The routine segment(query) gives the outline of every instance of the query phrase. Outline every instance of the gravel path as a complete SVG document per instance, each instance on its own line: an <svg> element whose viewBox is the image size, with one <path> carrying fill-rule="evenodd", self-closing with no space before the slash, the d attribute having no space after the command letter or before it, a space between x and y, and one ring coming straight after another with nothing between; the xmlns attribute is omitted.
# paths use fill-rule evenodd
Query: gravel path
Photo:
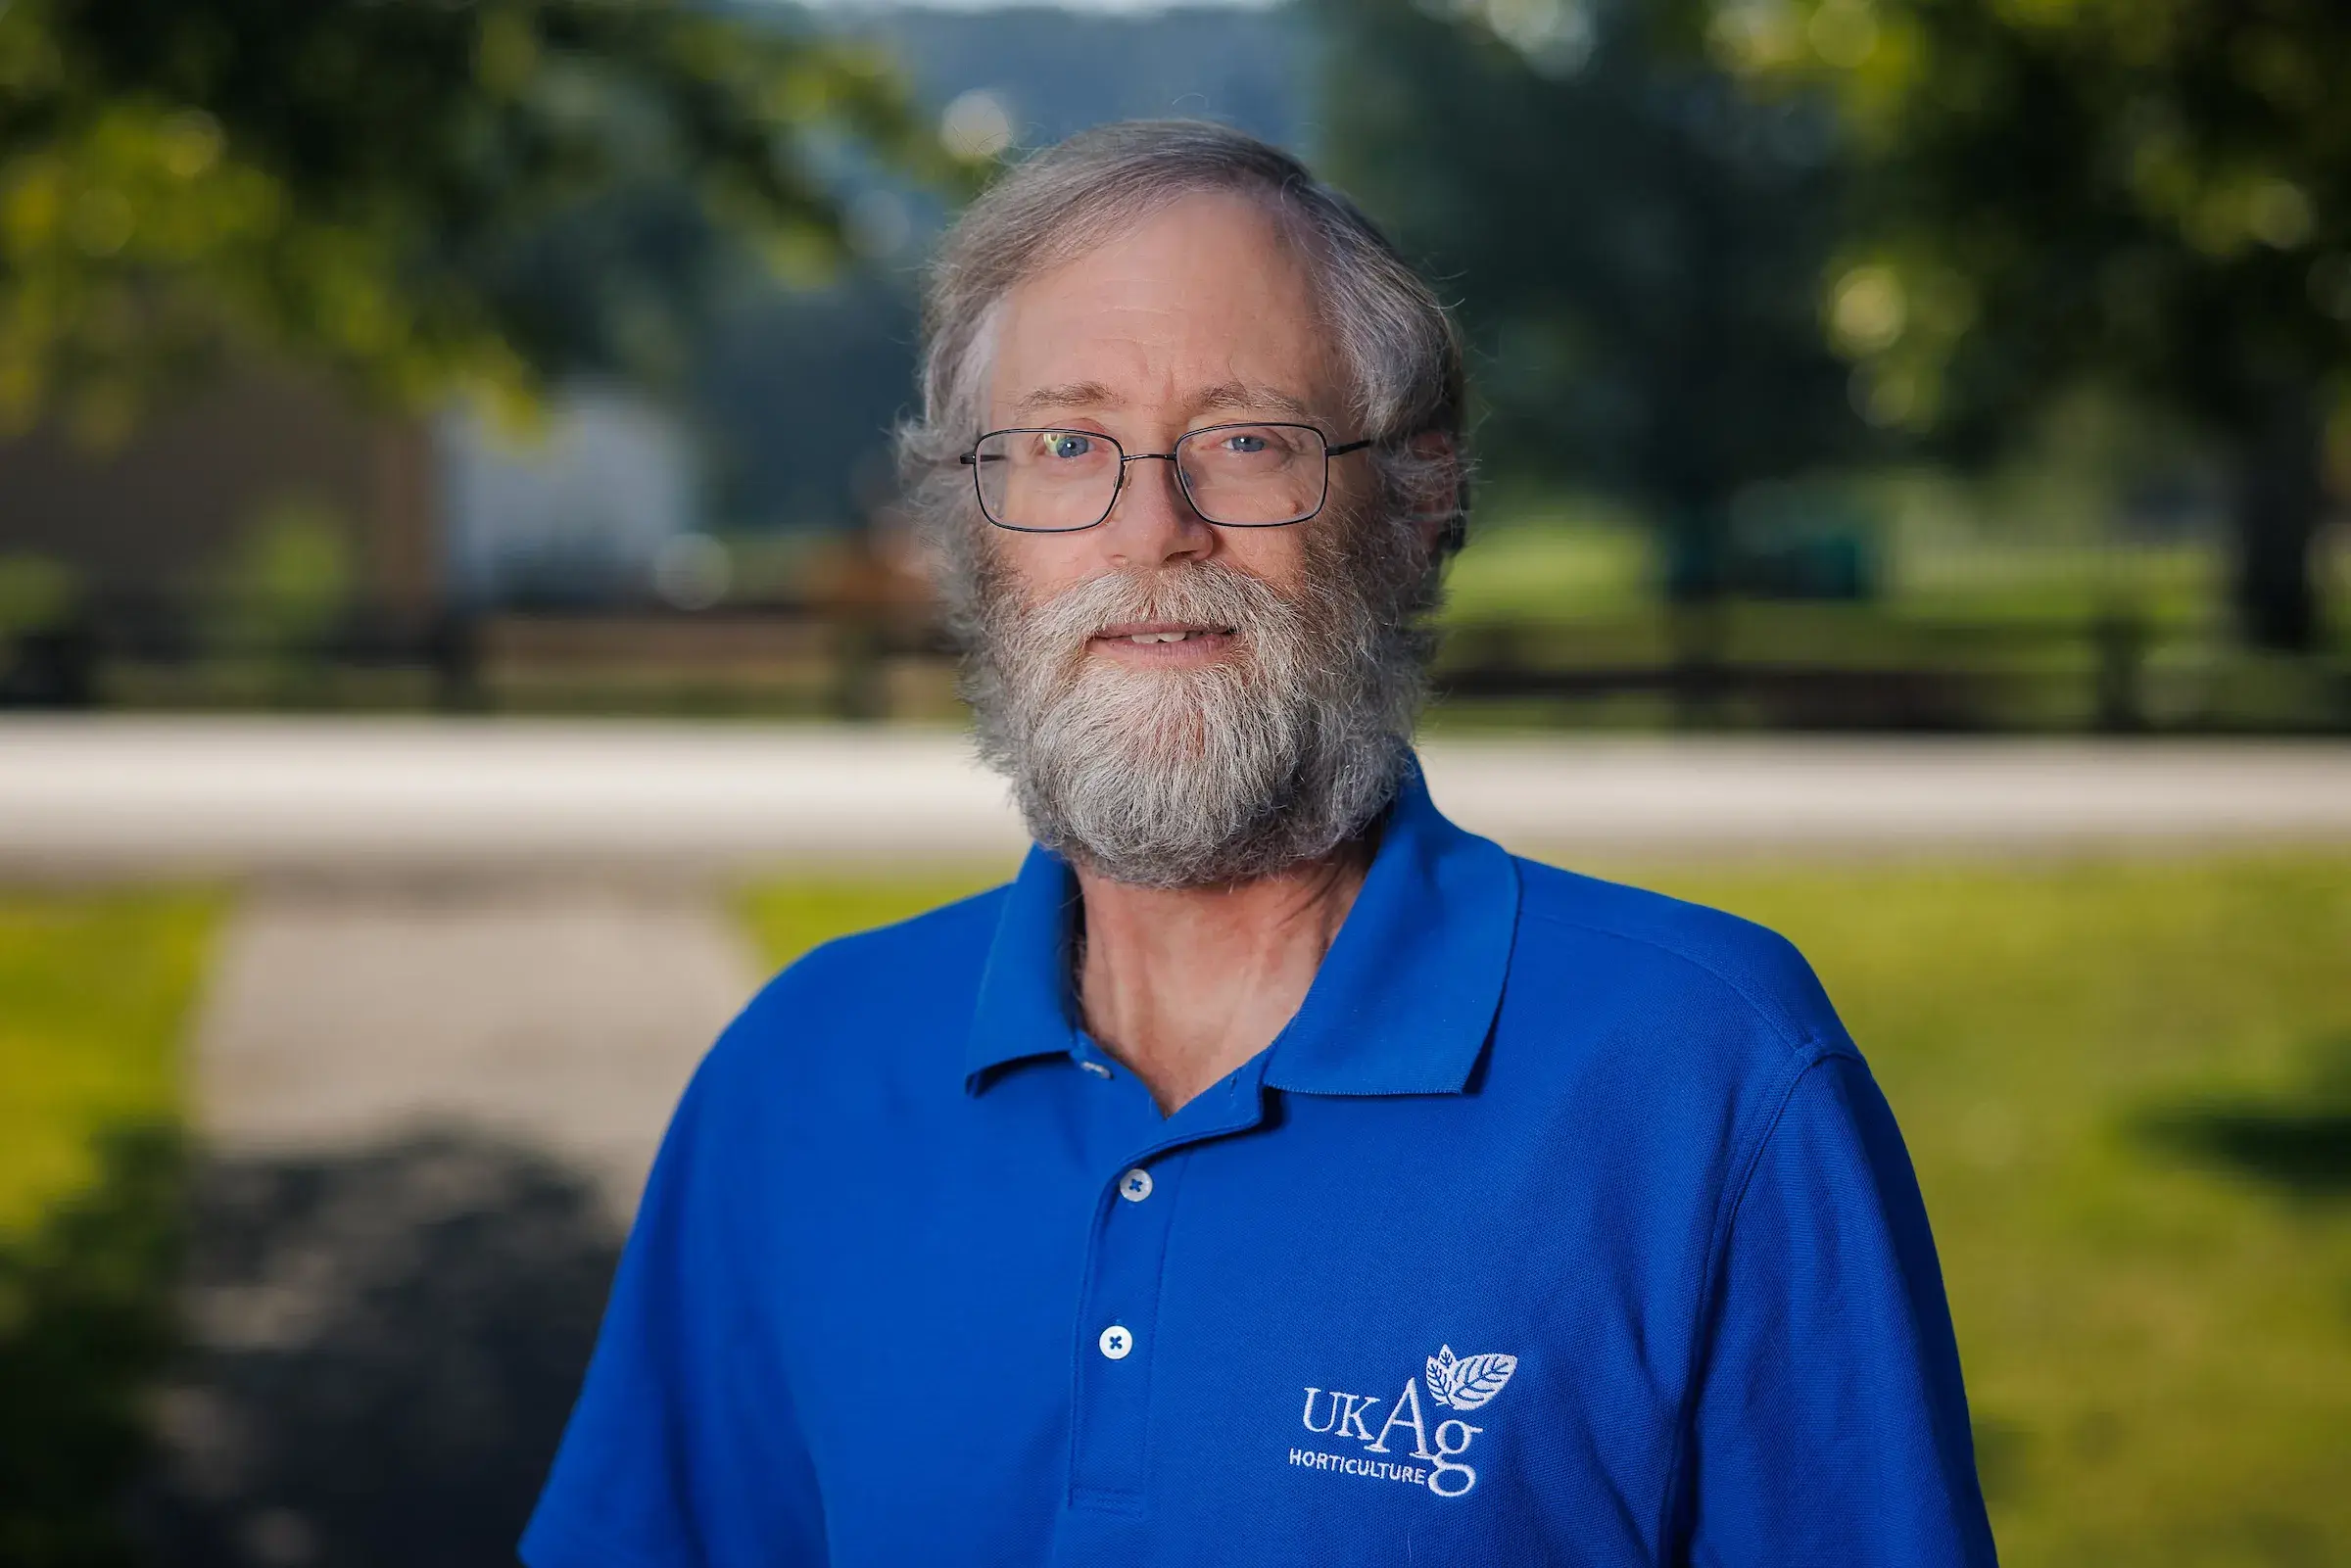
<svg viewBox="0 0 2351 1568"><path fill-rule="evenodd" d="M202 1148L190 1181L189 1254L182 1288L187 1343L168 1385L154 1394L158 1457L134 1497L133 1517L156 1568L506 1566L588 1360L611 1269L664 1124L695 1064L759 979L753 955L707 883L347 871L332 877L263 877L245 886L223 934L195 1029L191 1084Z"/></svg>
<svg viewBox="0 0 2351 1568"><path fill-rule="evenodd" d="M757 967L743 937L704 892L676 886L380 882L258 887L241 900L223 939L196 1031L194 1083L198 1121L222 1156L284 1158L384 1144L451 1128L554 1157L593 1180L615 1219L630 1215L663 1125L696 1060L757 984Z"/></svg>

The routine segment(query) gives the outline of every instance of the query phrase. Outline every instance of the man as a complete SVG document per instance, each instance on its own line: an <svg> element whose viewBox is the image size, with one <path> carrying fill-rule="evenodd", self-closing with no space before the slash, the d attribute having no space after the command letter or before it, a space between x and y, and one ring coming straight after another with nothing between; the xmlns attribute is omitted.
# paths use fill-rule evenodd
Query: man
<svg viewBox="0 0 2351 1568"><path fill-rule="evenodd" d="M617 1279L596 1359L523 1552L534 1568L792 1565L1984 1564L1992 1560L1937 1260L1900 1139L1867 1070L1798 954L1770 933L1717 914L1517 860L1438 815L1408 748L1428 646L1420 630L1463 494L1461 355L1440 305L1354 209L1274 149L1216 126L1153 122L1090 131L1007 173L947 238L930 293L923 413L904 443L972 647L970 689L984 755L1010 778L1037 844L1010 887L818 950L774 981L719 1042L679 1108Z"/></svg>

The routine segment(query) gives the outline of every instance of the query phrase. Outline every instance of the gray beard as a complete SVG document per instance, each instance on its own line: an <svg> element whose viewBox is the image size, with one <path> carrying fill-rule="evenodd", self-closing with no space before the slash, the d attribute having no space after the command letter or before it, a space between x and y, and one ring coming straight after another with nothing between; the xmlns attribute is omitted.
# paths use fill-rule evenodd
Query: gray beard
<svg viewBox="0 0 2351 1568"><path fill-rule="evenodd" d="M1250 880L1326 855L1362 832L1390 800L1402 776L1423 692L1431 639L1415 625L1429 589L1415 541L1398 525L1380 539L1330 516L1308 544L1304 591L1288 598L1258 579L1212 561L1100 576L1032 607L984 543L950 568L950 586L970 646L965 682L984 760L1010 780L1032 836L1064 858L1122 883L1168 889ZM1205 668L1162 670L1116 665L1087 654L1087 641L1106 625L1153 621L1233 628L1227 656Z"/></svg>

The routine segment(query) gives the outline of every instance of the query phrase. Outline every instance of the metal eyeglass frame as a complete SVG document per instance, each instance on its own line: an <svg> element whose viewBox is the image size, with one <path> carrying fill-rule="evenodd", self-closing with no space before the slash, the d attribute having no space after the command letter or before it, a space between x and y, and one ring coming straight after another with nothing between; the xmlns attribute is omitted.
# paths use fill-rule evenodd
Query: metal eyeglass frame
<svg viewBox="0 0 2351 1568"><path fill-rule="evenodd" d="M1101 525L1110 516L1124 488L1128 464L1142 460L1170 460L1187 504L1205 522L1218 528L1255 529L1298 526L1318 516L1328 500L1328 459L1376 445L1370 438L1333 446L1320 427L1297 421L1234 421L1189 430L1176 437L1174 449L1195 437L1232 429L1291 429L1312 431L1324 445L1324 471L1315 507L1301 516L1275 523L1227 523L1210 516L1201 508L1173 448L1166 453L1128 453L1118 439L1101 432L1068 427L1012 427L984 432L976 438L972 450L960 455L958 461L973 470L975 499L989 525L1008 531L1035 534L1064 534L1085 531ZM988 509L980 482L980 444L995 436L1066 433L1108 442L1119 455L1118 479L1102 511L1092 522L1068 528L1032 528L1000 521Z"/></svg>

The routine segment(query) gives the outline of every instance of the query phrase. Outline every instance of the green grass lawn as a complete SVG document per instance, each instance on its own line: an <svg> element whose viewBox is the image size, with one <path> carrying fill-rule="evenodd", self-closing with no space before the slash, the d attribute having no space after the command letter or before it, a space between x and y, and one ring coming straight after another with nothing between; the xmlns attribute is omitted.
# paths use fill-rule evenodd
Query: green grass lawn
<svg viewBox="0 0 2351 1568"><path fill-rule="evenodd" d="M1982 1464L2005 1562L2015 1565L2284 1565L2351 1562L2351 855L2318 854L2135 862L1612 867L1609 874L1732 909L1784 930L1808 952L1902 1118L1937 1228L1979 1427ZM767 885L746 897L748 918L769 955L780 963L832 933L897 918L983 884L976 874L914 879Z"/></svg>
<svg viewBox="0 0 2351 1568"><path fill-rule="evenodd" d="M1897 645L1902 635L1920 627L1960 626L1984 632L2066 631L2085 627L2113 605L2128 606L2160 638L2202 638L2227 628L2230 559L2226 546L2213 541L2104 543L2033 538L1996 540L1959 536L1884 542L1879 595L1852 615ZM1449 568L1445 625L1463 628L1498 622L1617 626L1619 641L1658 615L1659 541L1636 516L1559 498L1505 499L1472 528L1471 544ZM2351 604L2351 534L2323 538L2313 558L2319 592L2332 605ZM2335 616L2337 650L2351 648Z"/></svg>
<svg viewBox="0 0 2351 1568"><path fill-rule="evenodd" d="M2012 1565L2351 1563L2351 855L2318 853L2267 859L1924 869L1894 865L1633 873L1631 879L1771 924L1804 947L1881 1079L1909 1139L1942 1249L2003 1560Z"/></svg>
<svg viewBox="0 0 2351 1568"><path fill-rule="evenodd" d="M922 874L885 874L862 879L839 876L759 885L744 893L739 907L765 961L779 968L832 937L892 923L971 894L1007 879L1016 867L966 867Z"/></svg>
<svg viewBox="0 0 2351 1568"><path fill-rule="evenodd" d="M180 1112L179 1037L199 977L217 902L203 894L181 891L35 892L0 891L0 1236L23 1232L45 1211L98 1174L93 1136L111 1125L173 1123Z"/></svg>
<svg viewBox="0 0 2351 1568"><path fill-rule="evenodd" d="M2351 535L2319 552L2330 639L2314 656L2281 656L2241 647L2231 630L2226 552L2211 544L2096 544L1916 541L1889 551L1880 593L1857 602L1734 597L1701 622L1674 616L1657 597L1656 539L1623 517L1540 510L1485 529L1450 570L1438 686L1472 670L1616 671L1628 686L1601 695L1455 696L1431 713L1432 724L1452 732L1521 728L1652 728L1676 723L1677 706L1667 692L1631 689L1632 673L1667 671L1687 656L1691 633L1710 626L1716 654L1735 672L1774 666L1913 677L1916 707L1873 721L2045 732L2079 731L2101 723L2101 678L2127 646L2139 717L2156 730L2340 731L2345 721L2342 693L2350 669ZM1751 694L1747 702L1713 710L1707 722L1738 727L1854 725L1874 710L1858 696L1821 706Z"/></svg>

